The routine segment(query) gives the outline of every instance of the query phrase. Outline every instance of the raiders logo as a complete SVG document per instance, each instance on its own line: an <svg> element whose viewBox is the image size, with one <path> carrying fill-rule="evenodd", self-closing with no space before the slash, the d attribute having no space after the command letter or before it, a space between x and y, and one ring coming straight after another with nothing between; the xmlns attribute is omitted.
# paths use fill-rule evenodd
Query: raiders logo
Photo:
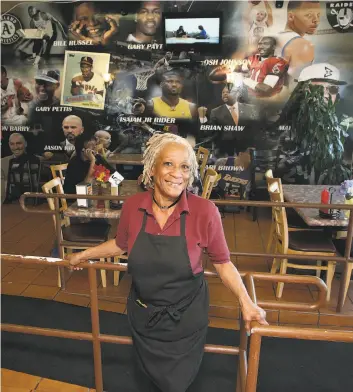
<svg viewBox="0 0 353 392"><path fill-rule="evenodd" d="M332 27L334 29L338 32L353 32L353 1L347 1L345 2L326 2L326 13L328 21Z"/></svg>
<svg viewBox="0 0 353 392"><path fill-rule="evenodd" d="M333 71L329 68L326 66L325 67L325 71L324 78L328 78L332 75Z"/></svg>
<svg viewBox="0 0 353 392"><path fill-rule="evenodd" d="M5 15L1 15L1 44L3 44L7 45L12 44L19 40L20 36L19 31L22 27L21 22L14 16L10 14L3 14Z"/></svg>

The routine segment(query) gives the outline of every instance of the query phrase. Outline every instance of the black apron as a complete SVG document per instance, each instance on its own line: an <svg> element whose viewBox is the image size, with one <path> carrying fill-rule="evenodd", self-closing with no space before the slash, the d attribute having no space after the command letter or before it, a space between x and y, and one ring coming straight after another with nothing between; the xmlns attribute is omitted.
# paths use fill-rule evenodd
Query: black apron
<svg viewBox="0 0 353 392"><path fill-rule="evenodd" d="M127 306L135 352L139 369L146 375L153 385L163 392L185 392L196 376L202 360L207 330L209 301L208 287L202 272L196 275L193 274L188 253L185 232L186 214L182 213L180 217L180 236L151 235L145 232L147 213L144 212L143 224L128 258L128 270L132 277L132 284ZM143 389L149 391L155 389L147 386Z"/></svg>

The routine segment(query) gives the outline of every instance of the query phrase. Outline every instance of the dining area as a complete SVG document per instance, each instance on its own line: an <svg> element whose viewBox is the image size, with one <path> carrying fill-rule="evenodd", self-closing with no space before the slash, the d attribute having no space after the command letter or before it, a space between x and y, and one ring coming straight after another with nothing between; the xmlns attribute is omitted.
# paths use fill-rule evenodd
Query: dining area
<svg viewBox="0 0 353 392"><path fill-rule="evenodd" d="M327 302L332 303L332 286L334 282L334 298L337 312L341 313L347 298L350 304L350 280L353 262L322 261L320 257L352 257L345 252L347 237L353 233L348 227L349 211L336 211L331 217L323 216L319 208L282 208L282 216L276 223L275 216L276 207L264 208L253 206L244 206L247 202L269 200L273 202L282 202L300 204L320 203L322 194L328 187L323 185L282 185L280 178L274 179L270 161L263 164L260 171L252 151L246 152L236 157L214 160L209 150L201 146L196 148L195 154L198 166L197 176L188 190L203 198L211 200L219 209L224 225L227 220L245 222L242 238L252 235L251 222L262 244L263 257L248 257L253 263L246 264L242 262L243 256L232 255L235 265L239 259L241 268L255 268L275 274L297 274L314 274L325 281L328 287ZM49 208L54 212L54 227L56 239L51 251L62 257L100 244L115 236L124 201L131 196L144 192L148 189L141 181L141 176L134 180L122 179L117 186L108 181L101 181L102 175L98 172L90 184L85 184L84 194L95 196L103 196L106 200L66 199L47 199ZM64 195L64 183L67 164L50 166L53 179L42 185L43 194L58 194ZM143 168L143 154L117 154L106 158L109 165L135 165ZM340 193L340 186L329 187L331 193L331 204L344 204L345 196ZM72 276L59 267L57 279L57 287L65 289L66 280ZM238 235L231 226L228 234L226 224L224 228L230 250L237 251L234 239L230 238ZM277 300L281 300L283 293L283 284L278 284L271 292ZM121 278L129 279L116 271L111 285L118 289ZM127 255L121 257L101 259L100 262L126 262ZM314 261L291 260L291 256L298 255L318 258ZM260 200L253 194L259 190L265 180L267 189ZM101 270L101 284L103 289L108 287L106 271ZM273 180L276 180L278 194L273 200ZM250 245L245 248L247 253L257 252L257 245L253 249ZM82 184L77 185L77 194L82 194ZM274 253L280 255L277 259L265 256ZM261 224L262 220L266 221L266 228L262 231ZM254 221L254 209L260 216ZM239 223L233 223L236 229L240 228ZM243 251L243 245L239 243L239 249ZM205 267L209 263L205 257ZM254 244L260 241L254 238ZM283 255L289 256L284 260Z"/></svg>
<svg viewBox="0 0 353 392"><path fill-rule="evenodd" d="M234 165L247 167L249 173L237 172L238 184L244 183L247 175L250 184L232 193L222 193L222 181L229 179L229 162L214 163L205 150L200 149L195 156L199 168L197 174L189 189L202 197L197 203L200 207L205 202L216 205L232 263L243 276L247 272L260 275L285 276L285 281L255 281L254 286L259 303L268 301L279 305L267 309L265 304L266 319L270 325L282 327L338 331L351 331L353 316L352 288L349 284L350 257L338 247L337 240L343 241L350 246L347 240L352 233L352 219L342 211L337 211L337 205L344 209L344 196L339 193L340 186L329 190L332 194L331 205L321 205L321 196L327 186L282 185L281 178L276 178L275 171L267 170L263 173L244 164L247 160L244 156L237 161L233 158ZM64 193L67 166L51 167L53 179L42 186L43 195L33 194L23 195L20 200L22 225L27 228L38 223L38 233L44 233L44 217L47 232L51 221L52 240L44 248L42 244L28 254L45 256L57 248L59 258L73 260L81 253L90 255L89 262L98 262L102 267L97 273L96 286L97 304L91 302L92 288L83 283L87 278L87 271L79 268L72 270L60 266L39 270L27 267L27 286L11 286L16 277L24 280L24 274L20 275L21 267L5 266L2 293L48 299L125 315L127 311L129 294L133 283L131 273L111 269L110 263L130 268L126 253L107 252L102 258L94 250L110 242L115 244L119 235L119 225L127 225L122 220L122 209L137 209L144 206L143 202L132 203L128 200L141 201L146 194L152 192L150 182L143 176L134 180L120 179L118 186L108 181L98 181L106 178L104 171L97 170L93 181L88 184L79 183L75 194ZM242 304L222 283L223 278L206 274L211 298L207 322L211 328L239 329ZM268 196L261 200L253 200L251 180L254 176L258 183L257 191L264 179ZM215 272L215 265L205 252L202 256L202 266L205 271ZM36 196L45 202L32 207L27 206L27 200ZM296 275L311 275L307 285L297 283ZM316 286L309 283L318 278L322 279L319 284L325 289L326 298ZM16 245L16 249L24 249L27 233ZM301 303L307 306L301 310L295 310L294 303ZM325 300L319 309L313 306L320 299ZM5 234L5 243L13 234L11 230ZM280 308L286 304L293 304L293 308ZM320 209L329 214L331 219L323 215ZM204 223L199 226L209 226L206 217ZM16 253L7 246L6 252ZM133 216L131 226L136 230ZM7 213L5 219L10 220Z"/></svg>

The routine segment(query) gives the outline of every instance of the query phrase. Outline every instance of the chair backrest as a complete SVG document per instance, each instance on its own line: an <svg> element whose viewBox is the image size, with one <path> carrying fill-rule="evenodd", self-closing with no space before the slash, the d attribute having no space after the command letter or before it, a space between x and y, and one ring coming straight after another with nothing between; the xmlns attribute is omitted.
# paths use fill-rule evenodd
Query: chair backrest
<svg viewBox="0 0 353 392"><path fill-rule="evenodd" d="M272 169L268 169L265 173L266 180L271 179L275 178L273 177L273 173Z"/></svg>
<svg viewBox="0 0 353 392"><path fill-rule="evenodd" d="M41 163L38 157L34 155L30 156L27 155L18 159L12 158L9 162L8 179L7 186L6 197L10 199L17 199L22 193L27 192L37 192L38 190L39 179L41 171Z"/></svg>
<svg viewBox="0 0 353 392"><path fill-rule="evenodd" d="M220 178L220 176L214 169L210 168L208 168L206 172L203 184L203 187L202 198L209 199L213 188L215 187Z"/></svg>
<svg viewBox="0 0 353 392"><path fill-rule="evenodd" d="M43 192L47 194L53 194L55 193L60 194L64 194L63 188L60 177L56 177L43 185L42 188ZM67 204L66 199L59 199L59 210L61 214L67 209ZM47 199L49 207L51 210L55 210L55 206L54 199L49 198ZM63 217L61 220L61 226L68 226L70 222L69 221L68 217ZM54 225L56 225L55 215L53 215Z"/></svg>
<svg viewBox="0 0 353 392"><path fill-rule="evenodd" d="M65 176L62 171L66 171L68 166L68 162L64 164L50 165L50 167L53 179L57 178L58 177L60 178L62 185L64 182Z"/></svg>
<svg viewBox="0 0 353 392"><path fill-rule="evenodd" d="M207 149L200 146L197 151L196 155L197 161L199 165L199 169L200 175L201 180L203 180L205 175L205 169L210 153L211 152Z"/></svg>
<svg viewBox="0 0 353 392"><path fill-rule="evenodd" d="M272 215L276 233L277 242L276 246L278 251L282 253L287 253L288 247L288 225L286 211L284 207L278 207L274 206L276 207L272 207ZM270 200L274 202L283 202L284 200L281 181L279 178L267 178L268 190L270 196Z"/></svg>
<svg viewBox="0 0 353 392"><path fill-rule="evenodd" d="M254 185L257 180L261 181L264 177L266 172L269 170L275 171L277 167L279 156L279 150L262 150L250 149L251 160L252 168L253 176L252 174ZM261 179L258 178L261 177Z"/></svg>

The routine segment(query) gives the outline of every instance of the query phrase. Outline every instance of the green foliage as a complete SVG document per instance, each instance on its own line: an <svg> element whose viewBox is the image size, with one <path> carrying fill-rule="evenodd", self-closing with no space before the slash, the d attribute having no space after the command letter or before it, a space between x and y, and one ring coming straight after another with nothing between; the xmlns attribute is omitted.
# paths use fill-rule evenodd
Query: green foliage
<svg viewBox="0 0 353 392"><path fill-rule="evenodd" d="M280 123L291 126L292 138L296 146L304 155L302 163L303 168L309 175L314 167L315 174L315 182L318 182L320 175L325 174L324 182L327 184L339 184L350 177L350 170L343 165L344 140L347 135L340 123L336 114L335 105L330 98L328 102L324 97L324 90L323 86L310 84L310 82L301 82L296 87L281 114Z"/></svg>

